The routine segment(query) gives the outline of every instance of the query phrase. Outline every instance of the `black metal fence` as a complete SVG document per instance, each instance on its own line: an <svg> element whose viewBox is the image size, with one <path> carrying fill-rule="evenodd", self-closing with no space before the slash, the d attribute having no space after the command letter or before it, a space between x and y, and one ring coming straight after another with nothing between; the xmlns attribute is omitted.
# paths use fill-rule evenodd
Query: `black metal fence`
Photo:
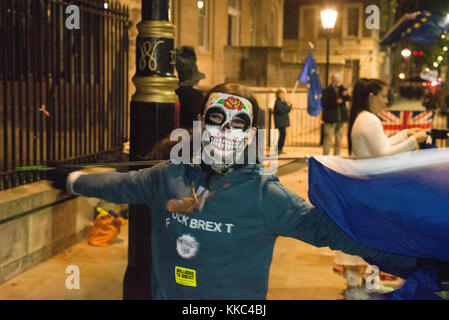
<svg viewBox="0 0 449 320"><path fill-rule="evenodd" d="M102 0L73 0L69 3L61 0L0 0L0 190L6 189L39 180L42 175L38 172L24 172L16 170L17 167L45 164L46 160L63 160L73 163L98 160L122 148L122 143L128 139L128 7ZM68 5L75 5L79 10L79 29L68 29L66 22L75 11L66 11ZM109 6L105 9L105 2L109 2Z"/></svg>
<svg viewBox="0 0 449 320"><path fill-rule="evenodd" d="M317 147L319 147L321 143L321 115L314 117L309 115L306 107L293 107L289 115L290 121L290 125L287 129L286 135L285 146ZM269 108L268 129L274 129L274 116L273 109ZM271 133L269 136L269 141L271 138ZM346 143L345 145L342 147L346 147Z"/></svg>

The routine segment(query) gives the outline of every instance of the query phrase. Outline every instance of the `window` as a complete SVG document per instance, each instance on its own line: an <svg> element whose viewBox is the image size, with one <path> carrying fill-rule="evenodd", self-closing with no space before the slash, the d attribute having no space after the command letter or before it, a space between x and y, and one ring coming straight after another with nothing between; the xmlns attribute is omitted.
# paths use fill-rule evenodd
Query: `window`
<svg viewBox="0 0 449 320"><path fill-rule="evenodd" d="M284 4L284 20L283 35L284 39L299 39L299 4L294 0L286 0Z"/></svg>
<svg viewBox="0 0 449 320"><path fill-rule="evenodd" d="M270 11L270 17L269 15L270 22L267 26L268 30L267 29L268 39L268 45L273 47L277 45L277 12L275 8L276 7L272 7Z"/></svg>
<svg viewBox="0 0 449 320"><path fill-rule="evenodd" d="M360 60L356 59L358 60L345 60L345 70L344 74L349 76L350 78L351 79L346 79L344 80L351 81L352 86L353 85L359 80L360 76Z"/></svg>
<svg viewBox="0 0 449 320"><path fill-rule="evenodd" d="M228 46L238 46L239 44L239 34L240 6L240 1L238 0L229 0L228 15Z"/></svg>
<svg viewBox="0 0 449 320"><path fill-rule="evenodd" d="M255 2L253 2L251 9L250 26L251 42L251 46L256 46L257 44L257 6Z"/></svg>
<svg viewBox="0 0 449 320"><path fill-rule="evenodd" d="M238 10L240 9L240 0L229 0L228 3L229 7L234 8Z"/></svg>
<svg viewBox="0 0 449 320"><path fill-rule="evenodd" d="M313 8L305 8L303 11L303 20L302 18L303 24L303 37L306 39L311 39L315 38L315 24L316 20L315 9Z"/></svg>
<svg viewBox="0 0 449 320"><path fill-rule="evenodd" d="M359 35L359 17L360 11L358 7L353 7L355 8L348 8L347 11L347 36L353 36L358 37Z"/></svg>
<svg viewBox="0 0 449 320"><path fill-rule="evenodd" d="M199 0L197 1L198 11L198 24L199 22L198 29L198 43L199 47L202 47L207 49L209 45L209 0Z"/></svg>

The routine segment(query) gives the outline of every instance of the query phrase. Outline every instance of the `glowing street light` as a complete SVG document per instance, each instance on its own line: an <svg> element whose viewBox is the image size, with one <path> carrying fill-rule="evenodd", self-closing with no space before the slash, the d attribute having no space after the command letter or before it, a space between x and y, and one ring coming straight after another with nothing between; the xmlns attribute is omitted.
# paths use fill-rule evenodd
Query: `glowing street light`
<svg viewBox="0 0 449 320"><path fill-rule="evenodd" d="M448 51L448 47L446 46L444 47L443 48L444 51Z"/></svg>
<svg viewBox="0 0 449 320"><path fill-rule="evenodd" d="M197 2L197 5L200 10L201 9L204 7L204 1L200 0Z"/></svg>
<svg viewBox="0 0 449 320"><path fill-rule="evenodd" d="M405 58L406 58L410 57L411 53L412 52L408 49L404 49L401 51L401 55Z"/></svg>
<svg viewBox="0 0 449 320"><path fill-rule="evenodd" d="M438 58L438 62L439 60L440 62L444 59L443 58L442 56L438 56L437 60Z"/></svg>
<svg viewBox="0 0 449 320"><path fill-rule="evenodd" d="M405 80L405 74L404 73L400 73L399 75L399 79L403 80L404 78Z"/></svg>
<svg viewBox="0 0 449 320"><path fill-rule="evenodd" d="M323 28L328 29L333 29L335 25L338 12L334 10L330 9L326 9L328 10L321 11L321 17Z"/></svg>
<svg viewBox="0 0 449 320"><path fill-rule="evenodd" d="M433 65L436 69L438 67L438 63L436 62L434 62Z"/></svg>

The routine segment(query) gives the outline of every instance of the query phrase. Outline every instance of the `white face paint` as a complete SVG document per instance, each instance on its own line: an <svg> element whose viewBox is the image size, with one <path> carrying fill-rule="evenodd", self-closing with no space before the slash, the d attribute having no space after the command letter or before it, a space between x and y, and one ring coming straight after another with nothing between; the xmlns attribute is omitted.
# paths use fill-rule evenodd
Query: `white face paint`
<svg viewBox="0 0 449 320"><path fill-rule="evenodd" d="M226 172L232 165L236 164L238 160L242 159L243 152L248 144L250 130L253 120L253 106L247 99L232 95L221 93L212 93L209 98L206 104L204 116L204 129L202 138L204 150L202 156L204 162L210 165L216 171L220 173Z"/></svg>

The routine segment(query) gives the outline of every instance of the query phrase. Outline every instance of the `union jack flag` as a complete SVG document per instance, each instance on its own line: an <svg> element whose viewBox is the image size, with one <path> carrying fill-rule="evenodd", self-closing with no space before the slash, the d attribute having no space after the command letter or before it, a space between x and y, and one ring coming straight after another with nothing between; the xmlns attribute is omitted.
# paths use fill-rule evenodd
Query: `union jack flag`
<svg viewBox="0 0 449 320"><path fill-rule="evenodd" d="M384 111L378 115L383 124L384 131L387 136L391 136L400 131L405 129L416 128L421 128L427 131L432 129L434 113L431 111Z"/></svg>

